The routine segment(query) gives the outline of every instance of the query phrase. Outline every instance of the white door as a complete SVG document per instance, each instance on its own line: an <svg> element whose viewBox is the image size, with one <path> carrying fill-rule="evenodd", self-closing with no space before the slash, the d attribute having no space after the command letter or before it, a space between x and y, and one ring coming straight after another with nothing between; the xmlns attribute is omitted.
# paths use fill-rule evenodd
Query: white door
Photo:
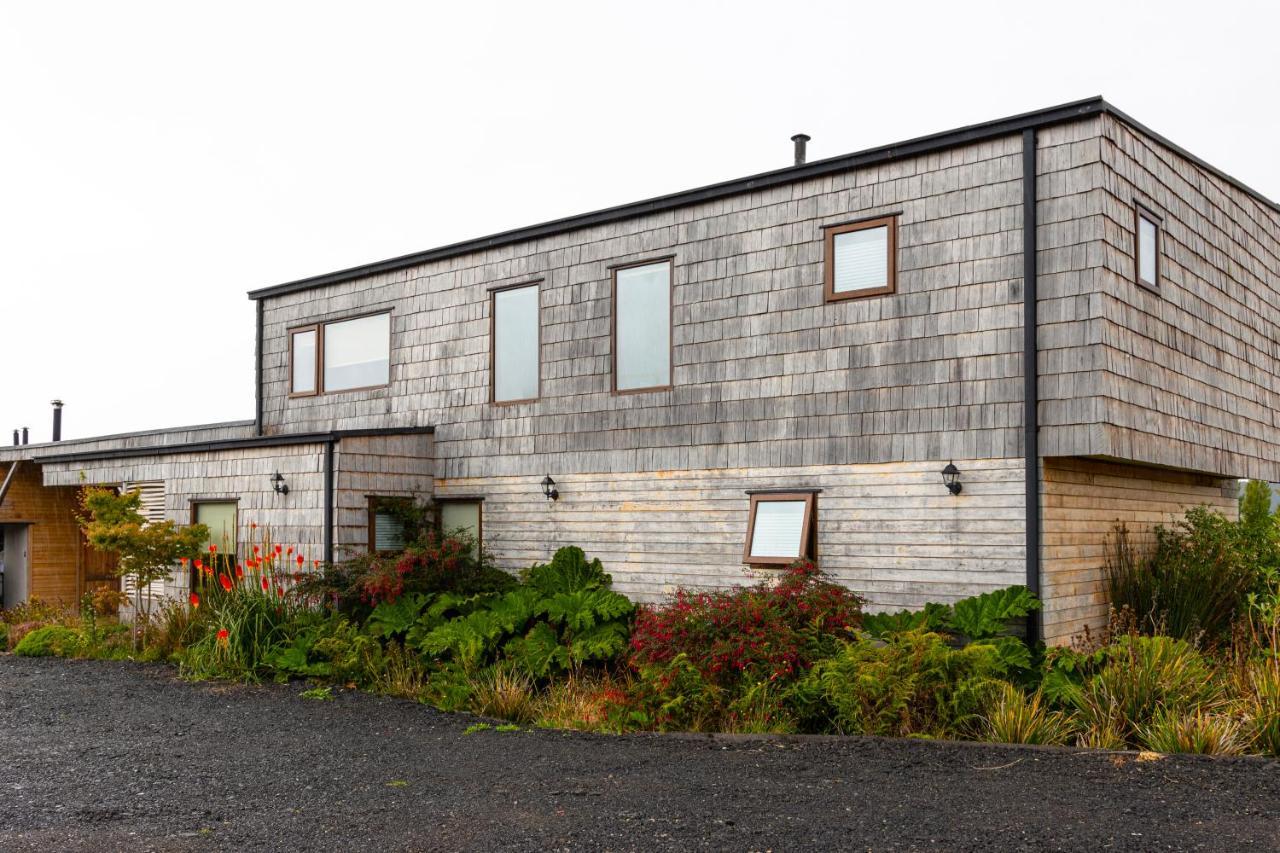
<svg viewBox="0 0 1280 853"><path fill-rule="evenodd" d="M27 542L27 525L0 525L3 530L4 585L3 590L3 607L8 608L27 601L29 589Z"/></svg>

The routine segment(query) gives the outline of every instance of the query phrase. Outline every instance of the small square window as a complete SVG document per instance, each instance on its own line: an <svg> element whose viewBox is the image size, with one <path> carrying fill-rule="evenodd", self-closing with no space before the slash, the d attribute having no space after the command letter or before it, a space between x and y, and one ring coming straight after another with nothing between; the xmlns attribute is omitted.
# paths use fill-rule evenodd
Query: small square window
<svg viewBox="0 0 1280 853"><path fill-rule="evenodd" d="M1158 289L1160 282L1160 240L1161 218L1141 205L1135 205L1136 236L1135 265L1137 283L1149 288Z"/></svg>
<svg viewBox="0 0 1280 853"><path fill-rule="evenodd" d="M382 497L370 496L369 501L369 548L371 552L394 552L403 550L406 546L405 513L413 507L412 499L400 497Z"/></svg>
<svg viewBox="0 0 1280 853"><path fill-rule="evenodd" d="M816 495L811 492L791 493L758 493L751 496L749 519L743 563L769 565L787 565L801 558L813 558L816 553L816 530L817 526Z"/></svg>
<svg viewBox="0 0 1280 853"><path fill-rule="evenodd" d="M482 516L483 501L475 498L438 499L439 509L439 528L442 533L447 534L462 532L473 540L472 555L478 557L483 535Z"/></svg>
<svg viewBox="0 0 1280 853"><path fill-rule="evenodd" d="M888 294L896 291L896 216L888 216L850 224L829 227L825 230L824 245L824 291L826 300L831 301Z"/></svg>

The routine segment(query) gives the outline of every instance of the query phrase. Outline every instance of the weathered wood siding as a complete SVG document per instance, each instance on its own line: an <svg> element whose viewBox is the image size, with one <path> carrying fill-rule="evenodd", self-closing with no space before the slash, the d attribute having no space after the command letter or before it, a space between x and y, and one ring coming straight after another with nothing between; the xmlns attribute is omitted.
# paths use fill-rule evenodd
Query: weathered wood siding
<svg viewBox="0 0 1280 853"><path fill-rule="evenodd" d="M818 559L825 571L868 598L873 609L917 607L930 600L948 600L1024 581L1023 488L1021 459L955 460L965 487L961 496L952 496L943 486L936 463L912 463L722 469L649 473L562 475L555 471L560 500L547 501L535 477L451 478L437 482L437 495L483 495L484 545L503 567L515 569L548 559L559 544L576 544L603 561L619 589L641 600L656 600L680 586L710 588L752 581L754 577L742 564L749 509L748 489L818 487Z"/></svg>
<svg viewBox="0 0 1280 853"><path fill-rule="evenodd" d="M1094 452L1113 457L1271 481L1280 480L1280 213L1126 124L1109 117L1103 120L1101 192L1104 248L1097 287L1101 325L1094 359L1096 392L1102 397ZM1162 216L1159 293L1152 292L1134 282L1135 199Z"/></svg>
<svg viewBox="0 0 1280 853"><path fill-rule="evenodd" d="M335 543L340 559L345 550L363 551L368 543L368 497L373 496L397 496L412 497L423 503L432 498L435 462L432 451L432 437L429 433L399 436L363 436L343 437L335 452L335 466L337 473L335 500Z"/></svg>
<svg viewBox="0 0 1280 853"><path fill-rule="evenodd" d="M1042 467L1044 631L1047 642L1066 643L1085 626L1096 630L1107 622L1108 604L1104 590L1103 571L1107 540L1118 523L1124 523L1138 545L1150 543L1154 526L1178 520L1190 506L1206 505L1236 517L1235 481L1205 475L1079 459L1045 459Z"/></svg>
<svg viewBox="0 0 1280 853"><path fill-rule="evenodd" d="M79 488L75 485L58 488L44 488L38 467L24 461L15 474L0 510L0 524L23 522L29 523L27 544L29 572L28 596L51 602L74 603L82 592L79 573L79 530L76 518ZM0 463L0 483L4 479L11 464Z"/></svg>

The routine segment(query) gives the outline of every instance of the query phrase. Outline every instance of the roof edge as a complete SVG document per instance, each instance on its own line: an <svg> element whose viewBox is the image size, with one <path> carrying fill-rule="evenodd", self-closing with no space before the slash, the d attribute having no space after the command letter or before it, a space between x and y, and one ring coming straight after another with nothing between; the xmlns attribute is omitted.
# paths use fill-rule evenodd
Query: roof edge
<svg viewBox="0 0 1280 853"><path fill-rule="evenodd" d="M302 291L480 251L551 236L583 228L684 207L703 202L928 153L1070 121L1115 110L1099 95L1089 98L954 129L794 166L788 167L541 223L250 291L247 296L254 301Z"/></svg>

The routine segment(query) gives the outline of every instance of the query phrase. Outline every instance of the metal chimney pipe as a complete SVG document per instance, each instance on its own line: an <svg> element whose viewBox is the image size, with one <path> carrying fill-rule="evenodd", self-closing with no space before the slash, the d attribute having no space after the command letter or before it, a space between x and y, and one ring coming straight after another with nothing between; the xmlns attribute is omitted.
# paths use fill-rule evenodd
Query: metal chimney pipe
<svg viewBox="0 0 1280 853"><path fill-rule="evenodd" d="M19 446L20 442L19 430L15 428L13 431L13 446Z"/></svg>
<svg viewBox="0 0 1280 853"><path fill-rule="evenodd" d="M22 445L27 445L29 442L29 432L28 428L24 426L21 431Z"/></svg>
<svg viewBox="0 0 1280 853"><path fill-rule="evenodd" d="M801 133L790 137L794 144L794 157L796 166L804 165L806 161L806 143L812 138L808 135Z"/></svg>
<svg viewBox="0 0 1280 853"><path fill-rule="evenodd" d="M53 408L52 442L61 442L62 424L62 415L63 401L55 399L51 403Z"/></svg>

